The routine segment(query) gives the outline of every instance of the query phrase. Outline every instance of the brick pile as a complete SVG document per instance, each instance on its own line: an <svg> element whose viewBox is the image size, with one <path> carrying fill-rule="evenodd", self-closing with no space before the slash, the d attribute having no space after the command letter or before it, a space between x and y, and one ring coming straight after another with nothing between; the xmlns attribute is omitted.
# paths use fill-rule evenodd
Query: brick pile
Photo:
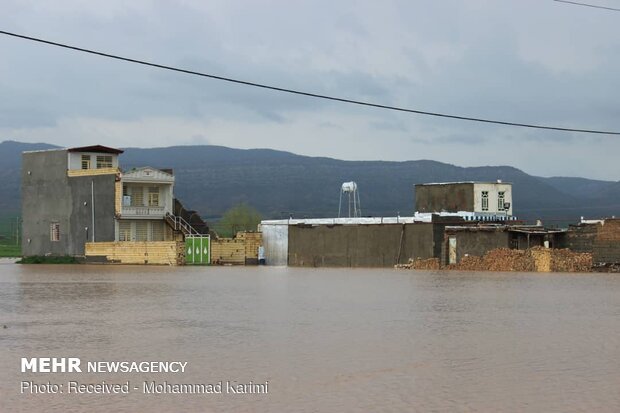
<svg viewBox="0 0 620 413"><path fill-rule="evenodd" d="M550 254L551 258L551 271L556 272L588 272L592 271L593 257L591 253L579 253L573 252L567 249L552 249Z"/></svg>
<svg viewBox="0 0 620 413"><path fill-rule="evenodd" d="M498 248L490 251L481 257L475 256L464 256L459 263L446 266L446 269L455 270L478 271L536 271L535 261L527 251L504 248Z"/></svg>
<svg viewBox="0 0 620 413"><path fill-rule="evenodd" d="M592 271L592 254L573 252L567 249L549 249L541 247L536 247L526 250L514 250L506 248L500 248L490 251L481 257L470 256L463 257L459 263L446 266L445 269L451 270L472 271L506 271L529 272L588 272Z"/></svg>

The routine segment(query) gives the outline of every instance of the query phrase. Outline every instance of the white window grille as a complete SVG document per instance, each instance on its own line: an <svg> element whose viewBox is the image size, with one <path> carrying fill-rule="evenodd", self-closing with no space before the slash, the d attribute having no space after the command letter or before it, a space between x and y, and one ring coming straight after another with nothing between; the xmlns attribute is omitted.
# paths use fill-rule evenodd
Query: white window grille
<svg viewBox="0 0 620 413"><path fill-rule="evenodd" d="M51 223L50 226L50 240L56 242L56 241L60 241L60 227L59 223Z"/></svg>

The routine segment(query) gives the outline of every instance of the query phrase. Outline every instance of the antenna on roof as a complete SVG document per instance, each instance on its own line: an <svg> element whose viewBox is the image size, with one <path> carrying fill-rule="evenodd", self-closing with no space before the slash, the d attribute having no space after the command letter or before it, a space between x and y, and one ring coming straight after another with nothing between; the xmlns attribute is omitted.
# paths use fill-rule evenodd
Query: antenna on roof
<svg viewBox="0 0 620 413"><path fill-rule="evenodd" d="M339 208L338 217L341 218L342 200L343 194L346 194L347 198L348 212L348 218L355 217L361 217L361 204L359 196L359 193L356 182L350 181L352 182L344 182L341 187L339 204Z"/></svg>

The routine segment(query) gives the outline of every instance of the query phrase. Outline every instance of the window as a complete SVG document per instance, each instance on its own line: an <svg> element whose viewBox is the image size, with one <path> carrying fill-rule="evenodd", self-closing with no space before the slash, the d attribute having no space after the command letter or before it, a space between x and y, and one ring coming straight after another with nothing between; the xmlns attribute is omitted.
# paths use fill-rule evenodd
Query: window
<svg viewBox="0 0 620 413"><path fill-rule="evenodd" d="M53 241L60 241L60 230L59 223L51 223L50 226L50 240Z"/></svg>
<svg viewBox="0 0 620 413"><path fill-rule="evenodd" d="M106 168L112 168L112 156L110 155L99 155L96 157L97 161L97 169Z"/></svg>
<svg viewBox="0 0 620 413"><path fill-rule="evenodd" d="M81 169L90 169L91 167L91 159L90 155L82 155L81 158Z"/></svg>
<svg viewBox="0 0 620 413"><path fill-rule="evenodd" d="M144 206L143 199L143 187L132 187L131 192L131 206Z"/></svg>
<svg viewBox="0 0 620 413"><path fill-rule="evenodd" d="M505 199L505 192L501 191L503 192L498 192L498 211L504 211L505 209L504 203Z"/></svg>
<svg viewBox="0 0 620 413"><path fill-rule="evenodd" d="M119 224L119 241L131 241L131 222L125 221L120 221Z"/></svg>
<svg viewBox="0 0 620 413"><path fill-rule="evenodd" d="M148 221L139 221L135 223L136 229L136 241L148 241Z"/></svg>
<svg viewBox="0 0 620 413"><path fill-rule="evenodd" d="M159 188L157 187L149 187L148 192L148 206L159 206Z"/></svg>
<svg viewBox="0 0 620 413"><path fill-rule="evenodd" d="M164 222L162 221L153 221L151 224L151 241L164 241Z"/></svg>
<svg viewBox="0 0 620 413"><path fill-rule="evenodd" d="M482 191L482 199L481 197L482 205L482 211L488 211L489 207L489 195L488 191Z"/></svg>

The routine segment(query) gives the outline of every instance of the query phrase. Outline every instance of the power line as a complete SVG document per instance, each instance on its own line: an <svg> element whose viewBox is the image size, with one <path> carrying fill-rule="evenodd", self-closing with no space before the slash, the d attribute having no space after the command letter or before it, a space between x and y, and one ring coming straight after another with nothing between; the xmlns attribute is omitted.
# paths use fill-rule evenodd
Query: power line
<svg viewBox="0 0 620 413"><path fill-rule="evenodd" d="M583 3L565 0L555 0L553 1L569 4L593 8L602 9L613 11L620 12L620 9L603 6L590 4Z"/></svg>
<svg viewBox="0 0 620 413"><path fill-rule="evenodd" d="M69 45L33 37L0 30L0 34L72 50L132 63L213 79L238 84L298 95L357 105L402 112L467 121L518 127L580 133L597 134L620 135L619 131L607 131L587 129L580 129L540 125L505 121L471 117L418 110L349 99L291 89L231 78L184 69L116 55Z"/></svg>

